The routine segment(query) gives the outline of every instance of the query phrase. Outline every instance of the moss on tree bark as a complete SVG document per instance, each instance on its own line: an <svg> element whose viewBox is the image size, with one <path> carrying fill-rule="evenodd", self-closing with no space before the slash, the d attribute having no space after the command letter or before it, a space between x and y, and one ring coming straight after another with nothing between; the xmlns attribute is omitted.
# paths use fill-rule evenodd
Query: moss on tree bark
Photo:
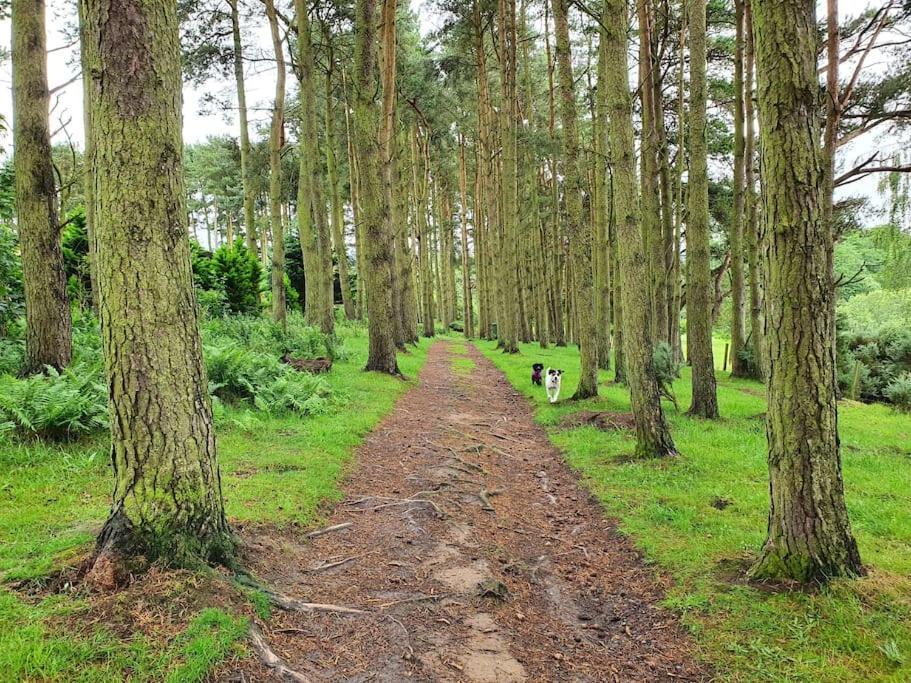
<svg viewBox="0 0 911 683"><path fill-rule="evenodd" d="M860 557L850 526L844 498L838 431L834 347L832 263L833 236L825 217L825 176L818 125L817 30L814 0L763 1L753 3L757 64L764 221L762 254L767 283L765 302L765 344L768 402L767 431L770 478L770 507L768 533L760 557L751 572L754 578L823 581L834 576L853 576L862 573Z"/></svg>
<svg viewBox="0 0 911 683"><path fill-rule="evenodd" d="M654 364L648 267L639 223L631 97L629 90L627 54L628 48L628 8L625 0L604 0L604 16L609 18L604 27L605 53L608 95L607 108L611 158L613 166L613 209L618 247L622 319L622 365L618 363L618 372L622 369L630 389L631 402L636 424L637 439L636 454L643 457L674 455L676 451L661 405Z"/></svg>
<svg viewBox="0 0 911 683"><path fill-rule="evenodd" d="M45 27L45 0L14 0L12 7L13 113L16 207L26 311L26 355L23 374L41 373L46 366L60 369L68 365L72 356L72 324L58 218L56 187L51 152L51 144Z"/></svg>
<svg viewBox="0 0 911 683"><path fill-rule="evenodd" d="M98 539L99 557L139 555L180 565L229 559L234 546L225 517L207 381L203 360L191 270L182 164L181 74L177 10L173 2L154 0L128 5L112 0L84 0L83 52L91 74L90 89L94 217L93 241L97 260L100 323L111 409L112 462L115 482L112 511Z"/></svg>

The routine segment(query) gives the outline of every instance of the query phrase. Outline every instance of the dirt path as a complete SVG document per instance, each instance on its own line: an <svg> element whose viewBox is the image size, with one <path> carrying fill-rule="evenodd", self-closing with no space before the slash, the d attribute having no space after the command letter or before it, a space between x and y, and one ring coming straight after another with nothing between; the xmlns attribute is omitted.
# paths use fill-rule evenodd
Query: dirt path
<svg viewBox="0 0 911 683"><path fill-rule="evenodd" d="M257 576L282 592L314 603L332 603L366 610L361 614L275 612L265 632L266 640L287 665L312 681L442 681L484 683L556 681L620 681L705 680L708 674L692 660L689 638L670 613L656 606L662 595L653 575L581 486L533 419L530 407L488 360L470 346L473 371L453 370L453 346L443 341L432 346L418 386L405 395L359 449L357 467L344 484L346 499L335 507L329 523L352 525L307 541L299 535L244 529L249 562ZM244 670L225 671L222 680L276 680L267 667L249 663Z"/></svg>

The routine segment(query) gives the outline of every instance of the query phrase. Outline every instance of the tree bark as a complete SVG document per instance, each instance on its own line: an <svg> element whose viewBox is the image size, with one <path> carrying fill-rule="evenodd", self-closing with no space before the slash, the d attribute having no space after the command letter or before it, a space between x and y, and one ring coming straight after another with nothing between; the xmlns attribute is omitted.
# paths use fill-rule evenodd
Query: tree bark
<svg viewBox="0 0 911 683"><path fill-rule="evenodd" d="M173 2L154 0L128 6L114 0L84 0L83 53L91 74L91 129L94 177L95 251L97 255L101 334L110 396L112 460L115 481L112 511L99 536L94 574L104 573L118 555L141 555L175 565L191 565L203 561L227 562L233 551L233 541L225 518L207 378L203 361L190 259L182 166L181 73L177 10Z"/></svg>
<svg viewBox="0 0 911 683"><path fill-rule="evenodd" d="M464 137L459 135L459 172L460 210L459 214L461 246L462 280L464 334L467 339L472 339L474 335L474 314L473 309L469 247L467 175Z"/></svg>
<svg viewBox="0 0 911 683"><path fill-rule="evenodd" d="M744 128L744 80L743 75L744 53L744 15L743 0L735 0L735 23L736 23L733 85L734 89L734 150L733 195L734 203L730 233L732 300L731 341L731 362L732 376L738 377L749 376L742 358L745 340L745 307L743 231L744 223L744 157L745 151Z"/></svg>
<svg viewBox="0 0 911 683"><path fill-rule="evenodd" d="M62 250L55 179L52 160L49 115L50 92L48 88L44 0L16 0L12 5L12 27L14 162L17 218L26 310L26 356L22 374L41 373L47 366L60 370L71 362L72 355L72 322Z"/></svg>
<svg viewBox="0 0 911 683"><path fill-rule="evenodd" d="M253 183L250 168L250 143L243 60L243 52L238 5L238 0L228 0L231 12L232 27L234 71L237 94L240 132L240 164L244 198L244 223L247 247L251 254L258 256L258 240L255 222Z"/></svg>
<svg viewBox="0 0 911 683"><path fill-rule="evenodd" d="M309 322L320 327L323 334L332 334L334 330L334 292L332 274L331 244L321 189L322 181L320 169L316 112L315 79L307 1L295 0L295 11L297 27L297 69L300 85L299 97L301 138L300 142L297 214L300 241L306 276L306 296L305 309Z"/></svg>
<svg viewBox="0 0 911 683"><path fill-rule="evenodd" d="M345 232L344 209L342 201L337 156L337 145L335 131L335 111L333 92L333 78L335 67L334 55L330 48L330 53L327 58L328 70L326 78L326 97L325 110L327 178L331 198L332 240L334 248L344 312L347 320L353 320L355 316L354 303L349 280L347 246L345 240Z"/></svg>
<svg viewBox="0 0 911 683"><path fill-rule="evenodd" d="M567 229L574 282L573 292L577 315L576 324L576 334L580 355L580 380L573 399L583 399L598 395L598 349L594 315L592 257L592 230L589 222L585 220L582 177L579 165L579 144L577 126L577 117L568 24L568 0L553 0L555 21L556 55L558 65L564 152L564 189L567 214Z"/></svg>
<svg viewBox="0 0 911 683"><path fill-rule="evenodd" d="M750 314L750 341L752 349L753 363L751 370L753 378L762 380L763 376L762 361L764 354L762 350L762 300L761 295L762 279L759 252L760 237L757 216L757 198L755 188L755 173L754 169L755 143L753 91L754 55L751 0L744 0L745 42L744 69L744 106L745 128L744 175L745 196L744 201L744 230L747 242L749 276Z"/></svg>
<svg viewBox="0 0 911 683"><path fill-rule="evenodd" d="M284 107L286 72L283 47L273 0L264 0L270 29L277 71L277 75L270 133L269 152L270 181L269 188L270 210L270 224L272 243L271 269L272 311L273 320L284 328L287 323L286 293L284 284L285 266L284 234L282 216L281 194L282 186L280 154L284 139ZM305 238L301 234L301 242Z"/></svg>
<svg viewBox="0 0 911 683"><path fill-rule="evenodd" d="M766 276L765 325L768 408L766 423L770 477L770 508L767 539L750 575L760 579L787 579L810 583L838 576L857 576L863 571L846 510L842 480L837 415L833 318L829 313L833 304L832 271L833 234L825 219L826 177L818 120L817 29L814 0L775 3L765 0L755 3L754 26L757 61L764 220L763 264Z"/></svg>
<svg viewBox="0 0 911 683"><path fill-rule="evenodd" d="M687 228L687 336L690 362L692 366L692 401L689 411L690 415L713 419L718 417L718 410L712 345L710 249L706 128L706 0L693 0L689 19L690 39L690 167L688 189L689 214Z"/></svg>
<svg viewBox="0 0 911 683"><path fill-rule="evenodd" d="M660 294L663 290L664 260L661 232L657 161L658 140L655 119L655 68L652 51L652 13L649 0L637 0L636 4L639 27L639 93L641 108L642 131L640 156L641 214L642 229L649 265L649 286L652 311L653 338L659 342L666 336L667 320L660 304Z"/></svg>
<svg viewBox="0 0 911 683"><path fill-rule="evenodd" d="M376 100L378 89L376 66L376 0L357 0L355 11L355 36L354 69L355 104L354 128L358 162L360 166L360 190L362 203L363 241L366 276L366 303L368 310L369 353L366 369L398 375L391 289L393 282L393 254L391 242L386 228L388 207L383 195L380 162L381 156L379 111Z"/></svg>
<svg viewBox="0 0 911 683"><path fill-rule="evenodd" d="M505 353L518 353L518 312L517 249L519 208L518 202L517 122L516 69L517 45L515 0L499 0L498 20L501 75L500 137L502 158L500 184L502 201L500 253L499 258L503 315L498 321L498 336Z"/></svg>
<svg viewBox="0 0 911 683"><path fill-rule="evenodd" d="M605 53L608 95L608 122L611 158L613 165L613 214L616 218L617 240L619 248L622 305L624 371L630 388L631 402L636 424L637 439L636 454L641 457L674 455L676 450L667 425L661 404L654 366L648 267L639 226L631 100L627 75L628 27L626 0L604 0L604 16L612 18L604 26Z"/></svg>

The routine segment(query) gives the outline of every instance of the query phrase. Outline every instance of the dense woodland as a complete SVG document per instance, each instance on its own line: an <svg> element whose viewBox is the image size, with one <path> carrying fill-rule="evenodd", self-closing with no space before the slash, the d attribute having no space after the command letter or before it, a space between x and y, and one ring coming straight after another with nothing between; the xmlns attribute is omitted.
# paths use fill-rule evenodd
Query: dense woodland
<svg viewBox="0 0 911 683"><path fill-rule="evenodd" d="M907 138L911 107L911 13L899 0L883 0L843 19L834 0L818 13L813 0L602 0L434 0L420 8L436 17L434 30L423 29L417 9L397 0L310 2L303 0L81 0L69 16L85 103L85 120L52 123L52 96L61 74L48 75L45 2L11 0L14 116L1 140L8 157L0 173L0 408L0 439L57 439L110 428L114 502L86 574L100 583L135 555L176 565L234 563L235 540L225 514L213 415L220 403L243 399L260 408L280 404L301 415L318 413L329 392L318 378L292 376L277 356L333 357L340 330L364 322L370 335L366 371L400 375L399 361L420 339L457 333L516 355L522 344L578 348L578 383L564 392L578 401L599 395L599 370L630 392L637 459L670 458L679 453L666 415L681 368L691 373L688 420L724 420L715 385L721 371L765 384L770 503L767 537L749 572L749 579L816 583L865 573L845 504L838 432L839 400L878 402L911 413L911 159L874 150ZM237 124L236 134L183 145L181 87L208 89L205 107ZM253 72L276 74L268 121L246 92ZM886 215L869 227L876 208L851 188L873 178Z"/></svg>

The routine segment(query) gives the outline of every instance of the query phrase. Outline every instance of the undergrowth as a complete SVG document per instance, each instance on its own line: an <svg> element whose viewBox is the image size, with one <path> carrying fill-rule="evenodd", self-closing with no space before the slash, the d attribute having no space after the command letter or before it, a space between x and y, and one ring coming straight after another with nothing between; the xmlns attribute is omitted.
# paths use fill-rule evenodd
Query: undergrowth
<svg viewBox="0 0 911 683"><path fill-rule="evenodd" d="M175 638L157 639L144 636L138 622L114 630L104 625L111 615L97 619L93 599L63 594L36 600L17 592L16 585L39 582L59 569L76 564L89 551L109 508L111 482L107 438L103 429L74 440L58 442L19 438L0 443L0 680L133 681L205 681L214 666L236 653L247 626L247 617L222 605L193 607L182 617L184 625ZM335 363L330 374L318 378L332 397L344 396L344 402L329 400L317 412L257 411L249 401L221 404L222 418L217 421L218 451L226 509L230 523L304 527L320 523L321 504L342 497L338 484L361 440L411 385L426 356L427 341L398 358L408 381L363 371L367 350L367 334L359 325L341 325ZM252 595L245 611L263 616L267 607ZM141 602L131 606L141 620L145 615ZM65 625L72 623L85 625L76 633Z"/></svg>

